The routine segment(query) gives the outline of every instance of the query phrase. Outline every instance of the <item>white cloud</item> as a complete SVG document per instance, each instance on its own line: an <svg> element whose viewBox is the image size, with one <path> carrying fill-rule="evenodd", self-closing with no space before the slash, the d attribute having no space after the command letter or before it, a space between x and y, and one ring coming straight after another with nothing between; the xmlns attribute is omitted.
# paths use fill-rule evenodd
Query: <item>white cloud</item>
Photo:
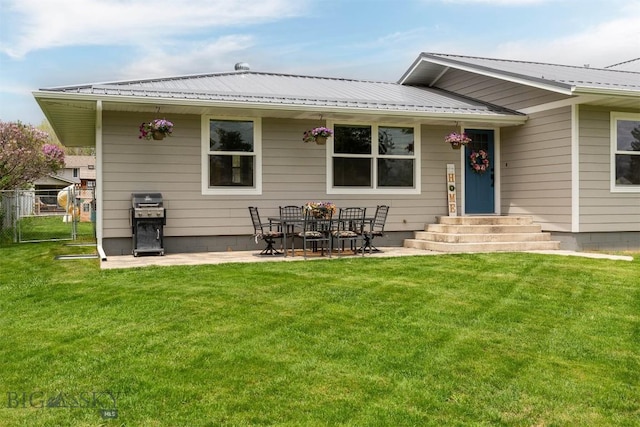
<svg viewBox="0 0 640 427"><path fill-rule="evenodd" d="M243 58L238 57L242 51L249 49L254 43L253 38L249 36L236 35L222 37L212 42L200 42L185 46L181 45L178 52L171 48L167 49L147 49L142 52L138 59L123 70L121 78L125 79L145 77L158 77L210 72L223 70L232 71L235 63L242 62Z"/></svg>
<svg viewBox="0 0 640 427"><path fill-rule="evenodd" d="M581 66L588 64L595 69L637 58L640 54L640 1L635 0L626 3L619 11L618 18L583 27L576 31L550 37L544 30L532 33L526 38L513 39L493 45L488 44L486 38L459 40L439 38L422 51L486 57ZM640 72L638 63L632 63L616 69ZM463 1L484 1L482 0L459 0Z"/></svg>
<svg viewBox="0 0 640 427"><path fill-rule="evenodd" d="M173 37L212 29L261 23L298 15L303 12L306 0L156 0L152 2L145 0L116 1L112 0L5 0L2 5L8 27L3 30L7 39L3 41L0 50L12 57L19 58L34 50L73 45L133 45L145 43L161 42Z"/></svg>
<svg viewBox="0 0 640 427"><path fill-rule="evenodd" d="M628 13L625 17L600 24L589 28L579 33L557 38L551 41L531 39L527 40L510 42L499 46L494 52L498 57L512 59L551 62L561 64L582 66L588 64L592 67L601 68L613 64L636 58L640 50L640 10L635 13Z"/></svg>

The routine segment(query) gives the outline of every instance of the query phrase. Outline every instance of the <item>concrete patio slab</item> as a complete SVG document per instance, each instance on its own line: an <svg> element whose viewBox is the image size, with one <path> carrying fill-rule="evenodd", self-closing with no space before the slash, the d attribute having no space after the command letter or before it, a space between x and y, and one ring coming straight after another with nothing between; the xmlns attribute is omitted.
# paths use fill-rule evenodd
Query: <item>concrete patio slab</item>
<svg viewBox="0 0 640 427"><path fill-rule="evenodd" d="M132 255L108 256L106 260L101 260L101 269L107 269L130 268L156 266L195 265L231 263L266 262L290 262L305 261L301 253L294 256L270 256L258 255L258 251L230 251L228 252L186 253L176 254L167 254L163 256L149 255L135 257ZM427 256L440 255L444 253L412 248L396 247L383 247L380 252L364 255L367 257ZM548 251L529 251L533 253L537 253L553 255L574 256L603 259L633 261L633 257L557 250ZM309 255L307 261L330 258L317 255ZM353 258L360 255L349 255L345 258ZM331 259L336 259L340 257L335 255Z"/></svg>

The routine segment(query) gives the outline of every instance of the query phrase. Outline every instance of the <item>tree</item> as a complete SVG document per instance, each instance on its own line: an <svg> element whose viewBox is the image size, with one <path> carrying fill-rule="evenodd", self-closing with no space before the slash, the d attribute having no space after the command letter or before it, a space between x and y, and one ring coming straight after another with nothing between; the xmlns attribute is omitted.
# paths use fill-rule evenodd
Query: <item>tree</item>
<svg viewBox="0 0 640 427"><path fill-rule="evenodd" d="M61 147L55 144L51 144L49 134L34 127L17 122L6 122L0 121L0 190L9 190L27 187L39 178L58 171L64 166L64 153Z"/></svg>

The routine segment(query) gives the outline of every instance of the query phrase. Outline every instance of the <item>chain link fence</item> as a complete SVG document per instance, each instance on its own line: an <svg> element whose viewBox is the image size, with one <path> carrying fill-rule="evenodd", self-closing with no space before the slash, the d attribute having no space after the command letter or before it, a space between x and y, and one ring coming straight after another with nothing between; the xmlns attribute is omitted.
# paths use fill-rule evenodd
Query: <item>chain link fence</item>
<svg viewBox="0 0 640 427"><path fill-rule="evenodd" d="M0 191L0 244L64 240L90 240L95 238L95 202L93 189L82 189L78 186L70 186L63 189L41 189Z"/></svg>

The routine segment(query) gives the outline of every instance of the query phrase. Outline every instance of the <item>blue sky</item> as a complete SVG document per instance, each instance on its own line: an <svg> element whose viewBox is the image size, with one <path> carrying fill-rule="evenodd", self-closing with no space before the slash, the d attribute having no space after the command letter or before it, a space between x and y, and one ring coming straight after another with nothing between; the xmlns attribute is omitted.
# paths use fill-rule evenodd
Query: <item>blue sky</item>
<svg viewBox="0 0 640 427"><path fill-rule="evenodd" d="M421 52L435 52L597 67L603 67L640 57L640 0L146 0L0 0L0 120L39 124L44 119L31 92L40 88L141 78L228 71L238 62L246 62L256 71L339 77L369 80L396 81ZM640 72L640 60L621 68Z"/></svg>

